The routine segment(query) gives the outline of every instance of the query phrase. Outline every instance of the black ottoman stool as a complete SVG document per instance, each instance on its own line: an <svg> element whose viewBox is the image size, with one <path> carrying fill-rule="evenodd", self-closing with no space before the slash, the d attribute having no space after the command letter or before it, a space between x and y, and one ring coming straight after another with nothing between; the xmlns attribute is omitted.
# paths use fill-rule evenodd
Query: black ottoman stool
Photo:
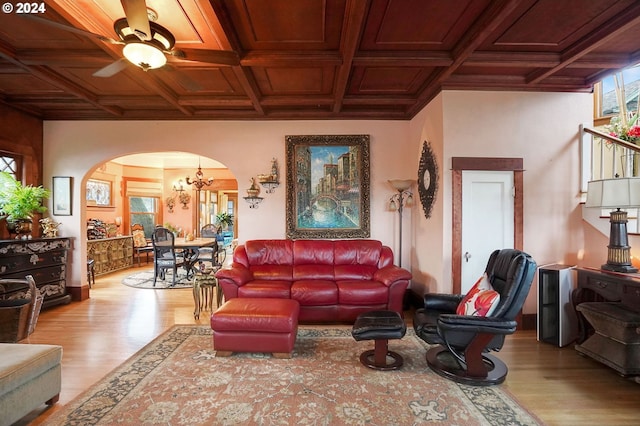
<svg viewBox="0 0 640 426"><path fill-rule="evenodd" d="M392 311L372 311L359 315L353 326L352 335L356 341L369 340L375 340L375 349L366 351L361 354L360 359L361 363L370 368L380 370L394 370L400 368L403 364L403 357L397 353L388 350L388 339L401 339L406 334L406 324L398 312ZM387 362L387 357L393 358L393 362L389 364Z"/></svg>

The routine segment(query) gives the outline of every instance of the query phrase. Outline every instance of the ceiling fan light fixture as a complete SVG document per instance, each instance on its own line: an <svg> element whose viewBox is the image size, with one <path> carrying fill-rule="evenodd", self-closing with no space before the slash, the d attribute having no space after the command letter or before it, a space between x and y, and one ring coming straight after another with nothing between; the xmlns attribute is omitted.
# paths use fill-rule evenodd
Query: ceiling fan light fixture
<svg viewBox="0 0 640 426"><path fill-rule="evenodd" d="M166 64L167 60L163 52L159 48L152 44L143 42L130 42L125 45L123 49L123 54L128 61L144 70L160 68Z"/></svg>
<svg viewBox="0 0 640 426"><path fill-rule="evenodd" d="M165 65L167 61L164 52L172 49L175 43L175 39L171 33L165 28L154 22L149 22L151 33L151 39L147 41L141 40L129 26L126 18L121 18L114 22L114 29L122 41L126 43L123 49L123 54L125 58L135 65L145 70L159 68Z"/></svg>

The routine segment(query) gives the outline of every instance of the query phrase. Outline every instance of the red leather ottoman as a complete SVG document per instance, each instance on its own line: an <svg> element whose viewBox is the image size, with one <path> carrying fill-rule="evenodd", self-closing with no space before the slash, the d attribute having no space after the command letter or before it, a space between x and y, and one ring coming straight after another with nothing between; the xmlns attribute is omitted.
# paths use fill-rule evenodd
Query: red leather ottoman
<svg viewBox="0 0 640 426"><path fill-rule="evenodd" d="M275 358L290 358L295 342L298 327L299 305L297 301L289 299L255 298L234 298L223 304L211 317L211 327L213 331L213 346L216 351L216 356L229 356L234 352L271 352Z"/></svg>

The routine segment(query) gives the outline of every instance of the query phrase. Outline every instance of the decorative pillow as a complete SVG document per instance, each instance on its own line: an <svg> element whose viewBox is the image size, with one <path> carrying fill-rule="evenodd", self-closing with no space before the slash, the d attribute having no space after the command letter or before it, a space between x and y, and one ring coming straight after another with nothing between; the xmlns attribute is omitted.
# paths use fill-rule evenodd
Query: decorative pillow
<svg viewBox="0 0 640 426"><path fill-rule="evenodd" d="M456 312L459 315L486 316L491 315L497 306L500 300L500 295L492 287L485 273L474 285L465 296L457 307Z"/></svg>
<svg viewBox="0 0 640 426"><path fill-rule="evenodd" d="M144 234L144 231L140 230L136 230L132 232L133 240L133 246L137 248L143 247L147 247L147 243L146 238Z"/></svg>

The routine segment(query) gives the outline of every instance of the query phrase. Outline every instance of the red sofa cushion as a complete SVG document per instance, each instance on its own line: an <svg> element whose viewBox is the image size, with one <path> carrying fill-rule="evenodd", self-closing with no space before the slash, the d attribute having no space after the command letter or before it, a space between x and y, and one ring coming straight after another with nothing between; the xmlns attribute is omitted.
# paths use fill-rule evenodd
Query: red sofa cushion
<svg viewBox="0 0 640 426"><path fill-rule="evenodd" d="M289 240L249 240L244 245L246 252L249 265L293 265L293 241Z"/></svg>
<svg viewBox="0 0 640 426"><path fill-rule="evenodd" d="M389 293L388 287L378 281L358 280L344 280L342 281L337 281L339 303L345 305L360 305L383 304L388 303Z"/></svg>
<svg viewBox="0 0 640 426"><path fill-rule="evenodd" d="M300 302L301 305L306 306L314 306L333 305L338 303L338 289L335 282L326 280L317 280L303 280L295 281L291 287L291 298Z"/></svg>
<svg viewBox="0 0 640 426"><path fill-rule="evenodd" d="M291 294L290 290L291 286L291 281L269 280L254 280L238 288L238 297L249 298L278 298L289 299Z"/></svg>
<svg viewBox="0 0 640 426"><path fill-rule="evenodd" d="M371 280L378 267L382 246L381 241L369 240L341 240L334 242L335 260L334 274L336 280Z"/></svg>

